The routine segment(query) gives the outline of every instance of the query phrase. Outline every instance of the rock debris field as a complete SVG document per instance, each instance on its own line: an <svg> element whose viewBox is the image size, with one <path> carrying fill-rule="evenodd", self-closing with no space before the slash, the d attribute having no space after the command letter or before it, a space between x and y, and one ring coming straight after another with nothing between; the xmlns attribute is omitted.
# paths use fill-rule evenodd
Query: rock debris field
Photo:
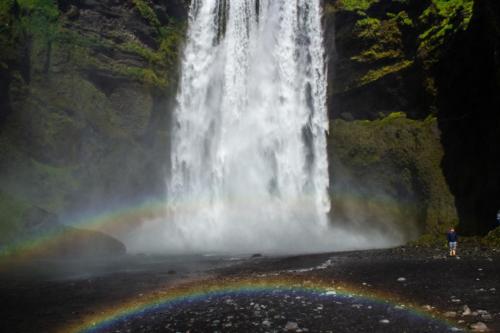
<svg viewBox="0 0 500 333"><path fill-rule="evenodd" d="M26 277L27 267L21 265L2 272L0 289L2 317L0 323L2 331L13 332L302 332L500 332L500 280L499 253L493 250L469 249L461 251L459 259L446 257L442 249L405 247L393 249L294 256L244 256L240 258L178 259L175 263L159 260L150 265L139 265L140 259L124 258L120 263L108 264L107 269L85 275L52 275L42 269Z"/></svg>

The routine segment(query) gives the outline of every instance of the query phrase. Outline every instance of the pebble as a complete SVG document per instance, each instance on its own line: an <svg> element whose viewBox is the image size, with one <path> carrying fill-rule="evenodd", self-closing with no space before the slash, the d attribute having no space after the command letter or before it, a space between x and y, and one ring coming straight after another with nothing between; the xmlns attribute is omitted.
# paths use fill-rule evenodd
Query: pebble
<svg viewBox="0 0 500 333"><path fill-rule="evenodd" d="M469 305L464 305L463 307L463 311L462 316L470 316L472 313L471 309L467 306Z"/></svg>
<svg viewBox="0 0 500 333"><path fill-rule="evenodd" d="M387 319L381 319L379 322L379 323L384 324L388 324L391 322Z"/></svg>
<svg viewBox="0 0 500 333"><path fill-rule="evenodd" d="M396 280L399 282L405 282L406 280L406 278L402 277L400 277Z"/></svg>
<svg viewBox="0 0 500 333"><path fill-rule="evenodd" d="M455 318L457 315L458 314L454 311L448 311L444 313L444 316L448 318Z"/></svg>
<svg viewBox="0 0 500 333"><path fill-rule="evenodd" d="M284 328L286 332L287 331L297 331L299 327L297 323L295 322L287 322Z"/></svg>
<svg viewBox="0 0 500 333"><path fill-rule="evenodd" d="M470 327L471 328L473 332L487 332L488 330L488 328L486 324L482 322L476 322L478 323L471 324Z"/></svg>
<svg viewBox="0 0 500 333"><path fill-rule="evenodd" d="M483 314L482 316L481 314L481 318L484 320L488 320L486 321L492 320L492 315L490 314Z"/></svg>

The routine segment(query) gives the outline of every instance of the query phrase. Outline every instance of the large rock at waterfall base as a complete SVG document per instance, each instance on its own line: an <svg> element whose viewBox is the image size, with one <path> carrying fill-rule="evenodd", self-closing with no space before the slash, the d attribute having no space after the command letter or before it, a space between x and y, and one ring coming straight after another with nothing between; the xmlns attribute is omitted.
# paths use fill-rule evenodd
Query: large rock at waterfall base
<svg viewBox="0 0 500 333"><path fill-rule="evenodd" d="M18 258L18 257L31 259L44 258L93 258L112 257L122 255L126 253L126 248L121 242L114 238L101 232L81 229L59 224L57 216L37 207L26 207L20 216L20 220L15 222L18 226L17 230L8 237L1 237L2 249L0 256L11 258Z"/></svg>
<svg viewBox="0 0 500 333"><path fill-rule="evenodd" d="M61 227L55 234L55 239L48 242L45 246L41 246L40 250L36 255L47 257L61 257L84 258L96 258L120 256L126 254L126 249L123 243L112 237L101 232L81 229L70 227Z"/></svg>

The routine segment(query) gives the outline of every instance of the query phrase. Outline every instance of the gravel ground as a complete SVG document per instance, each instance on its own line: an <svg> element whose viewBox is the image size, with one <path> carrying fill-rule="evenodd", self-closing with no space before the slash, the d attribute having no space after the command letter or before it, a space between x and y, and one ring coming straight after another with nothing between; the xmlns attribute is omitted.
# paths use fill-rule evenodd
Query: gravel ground
<svg viewBox="0 0 500 333"><path fill-rule="evenodd" d="M143 258L137 257L112 263L86 264L77 269L56 270L54 263L40 263L17 266L0 272L0 332L70 332L70 327L88 322L90 318L130 300L139 302L146 297L189 286L199 288L204 285L226 286L244 280L257 282L270 280L291 281L298 286L331 285L336 292L291 287L291 283L286 282L287 288L274 287L251 290L229 290L155 307L120 319L107 326L96 326L94 331L101 332L429 332L477 331L500 332L500 253L491 250L474 248L462 249L459 259L447 257L442 249L404 247L392 249L296 256L258 257L235 260L227 257L211 257Z"/></svg>

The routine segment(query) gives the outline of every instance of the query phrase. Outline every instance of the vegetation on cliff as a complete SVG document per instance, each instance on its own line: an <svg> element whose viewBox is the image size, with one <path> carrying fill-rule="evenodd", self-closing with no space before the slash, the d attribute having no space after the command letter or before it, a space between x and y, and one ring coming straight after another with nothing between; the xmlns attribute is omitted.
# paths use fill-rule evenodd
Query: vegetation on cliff
<svg viewBox="0 0 500 333"><path fill-rule="evenodd" d="M25 211L37 207L48 212L65 216L70 212L99 208L106 201L106 205L142 197L147 192L151 195L161 195L164 186L156 180L162 178L165 171L162 161L169 148L166 141L169 108L178 77L178 63L185 30L185 4L181 1L172 1L165 5L157 1L135 1L128 3L104 1L83 5L79 2L46 0L7 0L0 3L0 148L1 226L13 231L24 228Z"/></svg>
<svg viewBox="0 0 500 333"><path fill-rule="evenodd" d="M330 24L335 25L335 32L328 36L336 46L336 53L330 60L330 70L335 78L330 85L330 108L336 117L366 119L376 119L381 114L403 111L413 118L423 119L437 110L436 101L437 91L431 66L440 60L442 50L453 40L458 32L467 30L472 14L473 0L434 0L430 1L412 0L391 1L385 0L329 0L327 4L326 12L327 18L331 15Z"/></svg>
<svg viewBox="0 0 500 333"><path fill-rule="evenodd" d="M496 171L500 166L498 145L489 144L498 141L498 116L486 113L500 104L499 97L500 82L498 72L499 55L497 51L500 38L498 24L500 20L498 2L487 0L483 1L463 0L402 0L398 1L380 0L329 0L326 7L327 31L327 44L331 53L329 67L329 108L331 119L360 120L371 120L375 123L393 113L402 112L409 118L424 122L430 116L435 117L441 131L440 141L428 142L441 152L441 163L434 163L435 168L444 175L446 190L452 193L461 233L471 235L483 235L494 227L495 215L500 206L500 179Z"/></svg>
<svg viewBox="0 0 500 333"><path fill-rule="evenodd" d="M333 210L337 220L363 225L367 228L379 229L382 225L387 235L399 235L403 239L414 239L422 233L444 233L448 227L458 222L453 200L440 167L443 152L441 147L437 119L430 117L422 121L408 119L403 113L394 113L382 119L373 121L365 120L352 121L336 120L331 123L329 143L330 154L330 165L333 177L332 182Z"/></svg>
<svg viewBox="0 0 500 333"><path fill-rule="evenodd" d="M325 8L329 79L328 108L332 120L329 143L334 212L337 216L354 223L352 211L366 211L365 222L385 226L388 233L395 228L410 239L424 231L430 238L440 237L445 228L458 222L471 234L485 234L493 227L487 221L500 207L500 177L495 175L499 168L498 133L498 117L487 114L498 105L500 83L498 49L499 33L498 2L465 0L326 0ZM83 5L78 1L32 0L5 0L0 2L0 229L4 241L15 236L32 207L64 216L69 212L88 209L163 193L164 160L168 151L168 119L178 79L178 64L185 31L187 10L185 1L134 0L125 2L101 1ZM489 241L496 242L498 230L487 236Z"/></svg>

